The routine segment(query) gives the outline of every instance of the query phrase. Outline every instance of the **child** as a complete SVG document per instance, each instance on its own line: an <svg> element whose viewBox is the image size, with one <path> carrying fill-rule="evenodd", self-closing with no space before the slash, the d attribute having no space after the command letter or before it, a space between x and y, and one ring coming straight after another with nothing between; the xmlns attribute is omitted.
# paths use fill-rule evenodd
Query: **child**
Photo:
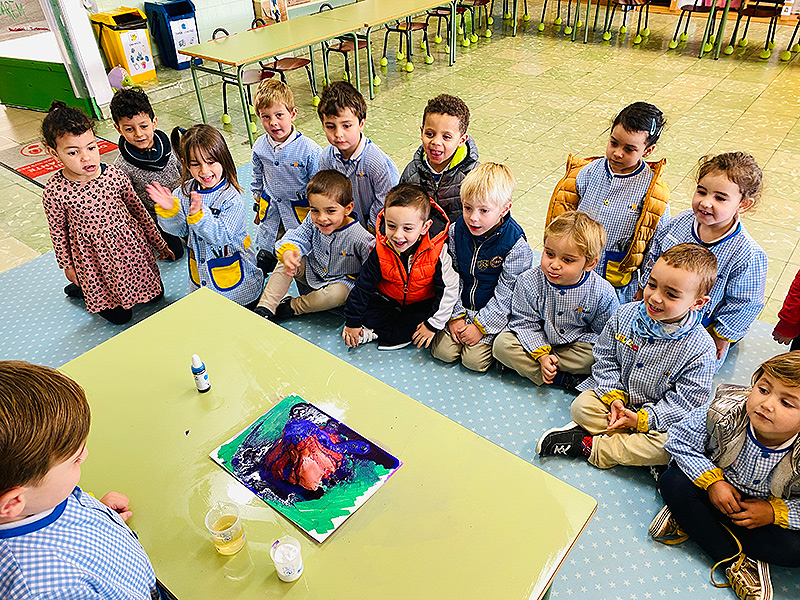
<svg viewBox="0 0 800 600"><path fill-rule="evenodd" d="M400 177L400 181L419 184L444 210L453 224L462 213L460 187L466 175L478 165L478 151L475 142L467 133L470 115L468 107L460 98L446 94L441 94L428 102L423 114L423 120L420 129L422 143Z"/></svg>
<svg viewBox="0 0 800 600"><path fill-rule="evenodd" d="M642 301L622 305L607 322L594 349L595 363L592 368L592 377L578 386L582 392L571 405L572 424L546 432L538 442L537 453L545 455L587 456L591 464L599 468L607 468L617 465L666 465L669 457L664 449L668 427L677 422L691 410L708 400L715 364L714 343L700 322L701 309L709 300L708 294L714 283L717 263L712 252L697 244L683 244L674 247L660 257L652 271Z"/></svg>
<svg viewBox="0 0 800 600"><path fill-rule="evenodd" d="M798 271L790 287L781 309L778 314L778 322L773 331L772 336L778 343L785 344L791 344L790 349L795 350L800 349L800 271Z"/></svg>
<svg viewBox="0 0 800 600"><path fill-rule="evenodd" d="M537 385L550 384L572 390L591 370L594 360L592 349L609 318L620 305L612 285L593 271L607 239L602 226L583 213L570 211L555 218L546 228L540 267L528 270L518 278L514 290L508 328L494 342L494 357Z"/></svg>
<svg viewBox="0 0 800 600"><path fill-rule="evenodd" d="M370 231L376 231L375 226L377 215L383 209L387 194L399 181L399 173L394 161L362 134L366 118L367 106L363 96L348 82L339 81L331 84L322 91L318 113L330 146L322 150L319 161L319 169L334 169L343 173L352 181L355 210L361 224Z"/></svg>
<svg viewBox="0 0 800 600"><path fill-rule="evenodd" d="M300 226L289 231L275 246L277 257L283 264L270 277L255 312L268 319L283 318L311 312L325 311L344 304L364 263L375 245L375 240L352 215L353 204L351 182L343 174L333 170L324 170L316 173L309 182L306 191L310 208L309 213ZM294 278L302 294L296 298L285 297Z"/></svg>
<svg viewBox="0 0 800 600"><path fill-rule="evenodd" d="M172 192L157 182L148 185L147 190L156 205L156 211L162 227L175 235L188 237L189 288L192 292L200 287L208 287L240 305L254 309L262 290L263 275L256 265L255 257L244 223L244 206L233 160L223 137L216 129L208 125L194 125L181 136L178 127L173 130L173 143L183 166L181 185Z"/></svg>
<svg viewBox="0 0 800 600"><path fill-rule="evenodd" d="M679 423L670 428L666 448L674 460L659 481L659 488L666 504L650 525L650 533L658 541L675 545L690 537L713 559L712 582L716 587L728 587L713 580L714 571L722 566L734 592L742 599L773 598L768 563L800 568L800 397L800 351L777 355L763 363L753 375L750 387L720 384L711 403L694 409Z"/></svg>
<svg viewBox="0 0 800 600"><path fill-rule="evenodd" d="M364 265L345 306L346 323L342 335L347 346L352 347L378 339L378 350L391 350L404 347L413 342L418 347L429 347L435 333L445 326L450 317L457 298L459 281L447 249L448 221L444 211L430 199L420 187L413 184L400 184L391 190L386 199L386 207L378 216L376 245Z"/></svg>
<svg viewBox="0 0 800 600"><path fill-rule="evenodd" d="M136 536L123 521L131 516L128 499L122 494L110 492L98 500L77 487L81 472L80 464L87 458L86 442L90 424L90 409L83 391L75 382L53 369L20 361L0 361L0 597L8 599L49 598L106 598L157 599L156 580L150 561Z"/></svg>
<svg viewBox="0 0 800 600"><path fill-rule="evenodd" d="M293 125L297 112L292 92L288 85L279 80L267 79L259 84L255 97L255 109L267 134L258 139L252 149L252 163L253 177L250 189L255 199L256 223L260 225L256 237L256 245L259 250L257 257L258 266L265 275L271 272L277 263L274 253L276 240L285 232L301 225L309 210L306 195L306 187L311 177L317 172L319 156L321 149L317 143L300 133Z"/></svg>
<svg viewBox="0 0 800 600"><path fill-rule="evenodd" d="M183 257L183 240L164 231L158 225L154 204L145 190L145 186L153 181L157 181L169 189L174 189L179 185L181 178L181 164L172 149L168 135L156 128L157 119L147 96L141 89L131 88L117 91L111 100L110 107L116 130L121 134L118 143L120 154L113 165L129 176L138 197L147 210L176 259Z"/></svg>
<svg viewBox="0 0 800 600"><path fill-rule="evenodd" d="M64 167L50 178L43 193L43 201L57 262L71 283L63 290L68 296L85 299L87 311L98 314L113 324L125 324L132 318L132 307L136 304L160 300L163 296L163 287L152 248L156 249L160 259L167 259L173 256L132 188L130 180L117 168L101 163L92 120L82 112L55 100L42 123L42 133L48 153L62 162Z"/></svg>
<svg viewBox="0 0 800 600"><path fill-rule="evenodd" d="M617 289L620 302L630 302L639 288L639 270L651 237L663 228L669 218L669 189L661 178L666 160L648 164L643 160L652 153L663 129L665 122L662 112L652 104L636 102L623 109L614 119L604 159L568 157L566 175L557 185L551 198L546 219L547 224L556 216L567 210L578 210L587 214L602 225L607 235L607 243L600 256L597 271Z"/></svg>
<svg viewBox="0 0 800 600"><path fill-rule="evenodd" d="M724 359L730 343L740 340L763 309L768 257L761 248L746 232L738 216L753 207L760 197L762 189L762 173L753 157L740 151L701 158L697 179L697 186L692 202L692 208L680 213L654 238L643 273L645 277L652 265L663 251L677 244L688 242L702 244L716 255L718 267L716 281L710 295L710 301L703 310L702 322L714 338L719 366Z"/></svg>
<svg viewBox="0 0 800 600"><path fill-rule="evenodd" d="M449 363L461 359L464 366L472 371L486 372L492 364L492 344L497 334L505 328L510 313L512 293L516 279L531 266L533 254L521 227L509 214L515 182L509 167L494 163L484 163L468 174L462 183L463 213L449 229L449 249L455 267L459 274L459 294L447 328L436 334L431 350L433 357Z"/></svg>

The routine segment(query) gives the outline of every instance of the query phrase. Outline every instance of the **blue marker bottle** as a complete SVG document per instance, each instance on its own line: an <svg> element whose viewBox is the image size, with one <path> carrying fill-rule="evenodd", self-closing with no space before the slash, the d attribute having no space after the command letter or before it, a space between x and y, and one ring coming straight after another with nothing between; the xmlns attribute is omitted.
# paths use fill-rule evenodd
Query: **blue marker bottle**
<svg viewBox="0 0 800 600"><path fill-rule="evenodd" d="M192 362L191 369L194 376L197 392L204 393L210 390L211 386L205 365L197 354L192 354Z"/></svg>

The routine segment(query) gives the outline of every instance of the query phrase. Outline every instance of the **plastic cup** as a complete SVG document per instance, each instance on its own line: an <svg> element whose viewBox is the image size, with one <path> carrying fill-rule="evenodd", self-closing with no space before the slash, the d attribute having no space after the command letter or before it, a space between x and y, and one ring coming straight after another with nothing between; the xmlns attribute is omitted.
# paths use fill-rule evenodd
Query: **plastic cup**
<svg viewBox="0 0 800 600"><path fill-rule="evenodd" d="M229 503L217 503L206 513L205 524L211 536L216 549L220 554L229 555L237 553L245 545L245 537L237 505Z"/></svg>
<svg viewBox="0 0 800 600"><path fill-rule="evenodd" d="M285 582L291 582L296 580L302 575L303 569L303 563L300 544L298 540L291 536L284 536L273 543L270 550L270 556L274 562L278 577Z"/></svg>

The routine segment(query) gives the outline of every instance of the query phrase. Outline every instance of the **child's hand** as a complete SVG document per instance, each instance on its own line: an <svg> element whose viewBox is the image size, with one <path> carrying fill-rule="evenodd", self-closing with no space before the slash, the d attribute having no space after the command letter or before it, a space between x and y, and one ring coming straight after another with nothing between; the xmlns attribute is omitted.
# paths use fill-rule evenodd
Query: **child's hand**
<svg viewBox="0 0 800 600"><path fill-rule="evenodd" d="M282 255L282 259L284 266L284 273L288 276L294 276L297 269L301 262L300 253L296 250L287 250Z"/></svg>
<svg viewBox="0 0 800 600"><path fill-rule="evenodd" d="M417 348L421 348L423 345L427 348L429 347L432 340L436 333L432 331L423 323L420 323L417 327L412 337L412 341Z"/></svg>
<svg viewBox="0 0 800 600"><path fill-rule="evenodd" d="M609 422L607 429L635 429L638 422L638 417L635 412L625 407L624 403L620 400L615 400L610 407L610 412L608 416Z"/></svg>
<svg viewBox="0 0 800 600"><path fill-rule="evenodd" d="M707 489L709 499L714 506L721 512L731 517L742 510L741 503L741 495L734 487L727 482L720 480L710 485Z"/></svg>
<svg viewBox="0 0 800 600"><path fill-rule="evenodd" d="M258 225L263 218L263 214L261 208L261 200L260 195L254 195L254 200L253 209L255 213L254 224Z"/></svg>
<svg viewBox="0 0 800 600"><path fill-rule="evenodd" d="M470 324L465 326L460 335L460 342L468 346L473 346L480 342L483 336L483 335L475 324Z"/></svg>
<svg viewBox="0 0 800 600"><path fill-rule="evenodd" d="M155 204L165 210L171 210L174 205L174 198L172 192L160 183L154 181L144 187L146 191Z"/></svg>
<svg viewBox="0 0 800 600"><path fill-rule="evenodd" d="M765 500L759 499L746 499L739 502L741 509L740 511L729 516L734 523L748 529L753 529L774 523L774 511L772 505Z"/></svg>
<svg viewBox="0 0 800 600"><path fill-rule="evenodd" d="M167 247L166 247L158 251L158 259L161 260L174 261L175 259L174 253Z"/></svg>
<svg viewBox="0 0 800 600"><path fill-rule="evenodd" d="M116 492L109 492L100 499L100 502L118 513L123 520L126 521L132 516L132 512L129 509L129 499L123 494Z"/></svg>
<svg viewBox="0 0 800 600"><path fill-rule="evenodd" d="M68 280L72 283L79 287L80 287L80 283L78 279L77 274L74 268L69 267L65 269L65 275Z"/></svg>
<svg viewBox="0 0 800 600"><path fill-rule="evenodd" d="M347 327L345 326L342 333L342 337L348 347L353 348L357 347L359 344L359 339L362 332L362 327L355 328Z"/></svg>
<svg viewBox="0 0 800 600"><path fill-rule="evenodd" d="M633 301L639 301L643 299L643 288L639 287L636 292L634 296Z"/></svg>
<svg viewBox="0 0 800 600"><path fill-rule="evenodd" d="M190 216L194 215L198 213L202 210L202 198L200 194L193 190L190 194L190 205L188 213Z"/></svg>
<svg viewBox="0 0 800 600"><path fill-rule="evenodd" d="M540 363L542 376L544 383L551 385L557 373L558 358L550 354L546 354L538 358L538 362Z"/></svg>
<svg viewBox="0 0 800 600"><path fill-rule="evenodd" d="M728 347L730 342L719 337L712 330L708 330L715 344L716 348L716 356L718 360L721 359L726 348Z"/></svg>
<svg viewBox="0 0 800 600"><path fill-rule="evenodd" d="M462 318L461 318L450 321L448 324L448 328L451 336L453 340L457 342L462 343L461 334L466 327L466 321Z"/></svg>
<svg viewBox="0 0 800 600"><path fill-rule="evenodd" d="M788 345L793 342L793 338L783 336L779 334L774 330L772 333L772 336L775 341L781 344Z"/></svg>

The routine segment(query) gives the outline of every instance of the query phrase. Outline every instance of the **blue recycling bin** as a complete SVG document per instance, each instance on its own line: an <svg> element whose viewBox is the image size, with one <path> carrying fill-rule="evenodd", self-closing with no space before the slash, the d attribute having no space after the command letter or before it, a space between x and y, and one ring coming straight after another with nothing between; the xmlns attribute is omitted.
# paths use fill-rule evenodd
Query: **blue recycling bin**
<svg viewBox="0 0 800 600"><path fill-rule="evenodd" d="M200 43L198 29L195 14L195 8L191 0L173 0L166 2L145 2L144 6L147 19L150 25L152 37L156 40L164 64L174 69L184 69L190 67L190 58L177 53L180 49ZM196 59L195 65L201 63L201 59Z"/></svg>

